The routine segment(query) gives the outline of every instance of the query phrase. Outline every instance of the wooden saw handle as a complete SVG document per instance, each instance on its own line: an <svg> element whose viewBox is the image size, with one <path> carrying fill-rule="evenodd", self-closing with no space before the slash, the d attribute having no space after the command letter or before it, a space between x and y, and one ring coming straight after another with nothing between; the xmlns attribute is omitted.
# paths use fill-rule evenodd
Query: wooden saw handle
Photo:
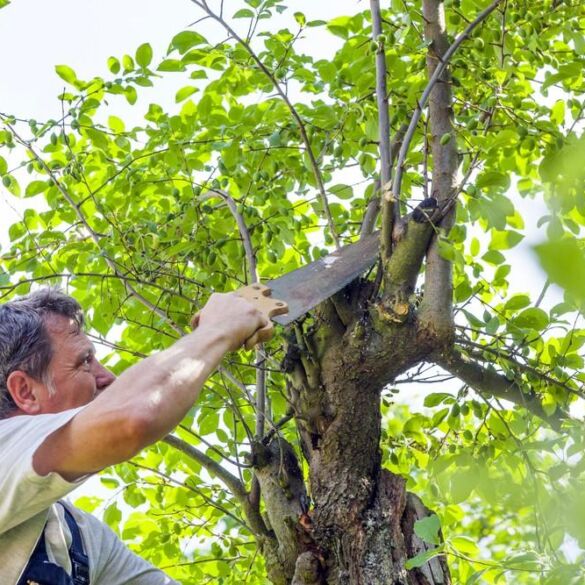
<svg viewBox="0 0 585 585"><path fill-rule="evenodd" d="M260 312L264 314L269 322L266 326L256 331L251 337L247 339L244 345L246 349L251 349L263 340L270 338L273 328L273 323L269 320L275 316L287 313L288 309L287 303L278 299L273 299L270 295L272 290L265 285L258 283L239 288L233 293L244 298L256 307ZM199 324L199 313L196 313L191 320L191 326L194 330Z"/></svg>
<svg viewBox="0 0 585 585"><path fill-rule="evenodd" d="M265 315L269 322L265 327L258 330L251 337L246 340L245 345L245 349L251 349L263 340L267 339L271 336L273 328L273 323L269 320L275 316L287 313L288 309L287 303L278 299L273 299L270 295L272 290L264 284L256 283L239 289L234 293L246 299Z"/></svg>

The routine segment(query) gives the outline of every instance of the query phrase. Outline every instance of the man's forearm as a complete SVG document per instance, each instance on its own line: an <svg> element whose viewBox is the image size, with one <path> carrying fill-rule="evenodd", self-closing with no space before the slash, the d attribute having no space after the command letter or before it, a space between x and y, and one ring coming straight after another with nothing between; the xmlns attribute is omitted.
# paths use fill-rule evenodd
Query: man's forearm
<svg viewBox="0 0 585 585"><path fill-rule="evenodd" d="M136 406L135 395L141 397L135 413L137 425L144 427L144 446L149 444L165 436L180 422L196 400L206 379L215 369L233 342L222 331L203 327L179 341L170 348L147 359L128 370L112 385L119 388L108 388L96 401L107 398L113 394L112 399L124 401L126 392L130 395L129 400Z"/></svg>
<svg viewBox="0 0 585 585"><path fill-rule="evenodd" d="M34 464L36 471L42 475L54 471L71 480L131 458L143 448L168 434L182 419L196 400L206 379L216 367L230 347L230 339L223 330L202 326L169 348L140 362L125 372L57 433L47 439L35 454Z"/></svg>

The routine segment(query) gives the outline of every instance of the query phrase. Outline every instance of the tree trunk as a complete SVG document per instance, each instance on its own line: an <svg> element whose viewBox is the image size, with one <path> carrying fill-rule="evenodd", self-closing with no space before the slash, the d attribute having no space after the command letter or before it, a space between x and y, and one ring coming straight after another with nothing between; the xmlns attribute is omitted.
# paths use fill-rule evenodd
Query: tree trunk
<svg viewBox="0 0 585 585"><path fill-rule="evenodd" d="M371 282L354 284L318 309L314 325L303 331L298 327L295 341L288 348L289 397L295 413L303 453L309 465L310 505L292 448L281 439L274 438L267 448L257 448L256 465L269 520L278 549L278 563L272 558L270 576L276 584L313 585L422 585L451 583L445 561L438 556L418 569L406 570L405 562L428 547L414 533L414 522L430 513L417 498L406 492L404 479L382 469L380 448L381 424L380 392L397 376L425 358L439 342L420 327L412 314L402 323L397 323L385 311L382 301L369 305Z"/></svg>

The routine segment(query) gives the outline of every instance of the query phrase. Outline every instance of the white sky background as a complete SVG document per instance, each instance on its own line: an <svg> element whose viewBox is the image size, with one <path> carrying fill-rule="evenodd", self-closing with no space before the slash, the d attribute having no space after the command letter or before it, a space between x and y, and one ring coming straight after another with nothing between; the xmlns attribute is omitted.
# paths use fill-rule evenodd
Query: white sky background
<svg viewBox="0 0 585 585"><path fill-rule="evenodd" d="M0 111L25 118L48 119L61 117L61 105L56 96L63 91L65 83L54 73L55 64L66 64L72 67L82 80L98 75L109 77L106 61L109 56L133 55L140 44L148 41L154 49L154 64L164 54L172 37L202 16L200 10L188 0L13 0L12 4L0 11L0 54L2 59L0 79ZM514 202L526 221L525 238L509 255L513 270L510 280L513 292L528 292L535 301L546 279L531 251L531 246L545 239L544 231L536 229L536 222L546 211L543 204L514 197ZM370 4L364 0L339 0L331 1L305 0L289 0L290 9L273 21L263 21L263 26L275 31L288 25L297 30L292 15L295 11L304 12L308 20L320 19L327 20L337 16L367 9ZM181 75L167 74L154 89L140 89L137 104L132 108L124 106L124 100L111 104L118 116L122 112L117 108L126 108L120 117L131 123L139 123L150 102L159 103L171 110L174 106L174 92L187 83ZM331 56L342 42L325 31L313 28L306 31L306 40L300 42L296 47L322 59ZM8 226L18 218L18 210L30 205L31 199L16 201L0 184L0 244L6 245ZM208 20L196 28L209 38L220 40L224 37L218 26ZM551 307L562 299L561 291L552 286L543 305ZM422 385L420 390L408 391L408 399L418 401L432 389ZM225 0L225 13L230 14L243 7L241 1ZM84 487L86 493L97 487L94 481ZM243 27L247 21L239 21Z"/></svg>

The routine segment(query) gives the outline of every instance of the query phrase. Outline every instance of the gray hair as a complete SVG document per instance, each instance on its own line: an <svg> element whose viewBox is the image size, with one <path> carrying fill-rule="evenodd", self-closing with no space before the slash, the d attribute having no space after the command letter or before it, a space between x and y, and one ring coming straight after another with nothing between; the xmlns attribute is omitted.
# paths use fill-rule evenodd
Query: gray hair
<svg viewBox="0 0 585 585"><path fill-rule="evenodd" d="M21 370L34 378L46 384L50 391L53 387L48 370L53 354L51 340L47 327L47 317L51 315L60 315L73 320L76 327L81 331L84 321L83 312L78 302L58 289L47 287L20 298L8 302L0 306L0 419L4 418L17 408L7 388L7 380L12 371Z"/></svg>

